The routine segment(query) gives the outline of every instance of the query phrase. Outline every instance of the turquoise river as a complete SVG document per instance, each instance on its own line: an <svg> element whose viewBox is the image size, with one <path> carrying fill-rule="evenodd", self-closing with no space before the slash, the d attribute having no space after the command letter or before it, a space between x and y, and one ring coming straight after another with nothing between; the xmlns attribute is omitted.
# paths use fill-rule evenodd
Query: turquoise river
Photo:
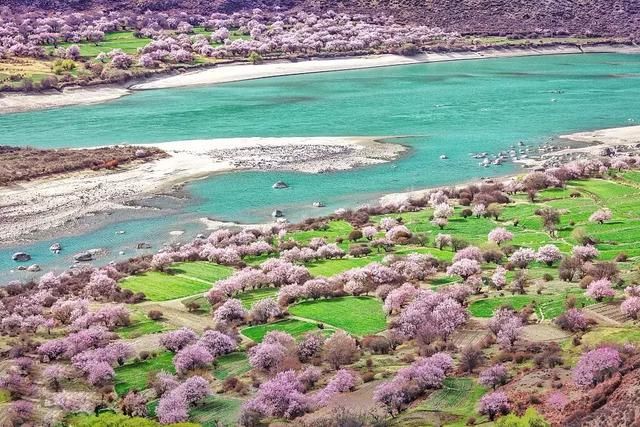
<svg viewBox="0 0 640 427"><path fill-rule="evenodd" d="M400 141L411 147L410 154L392 163L343 172L319 174L264 172L238 172L215 176L187 185L192 197L189 204L146 219L123 218L81 235L63 235L53 239L3 247L0 251L0 271L5 278L19 278L10 254L20 249L31 253L34 261L45 268L70 265L73 253L92 248L107 248L111 254L102 261L114 260L121 249L129 256L136 254L132 244L141 241L153 242L155 251L161 242L170 240L169 230L186 230L185 241L201 230L200 217L247 222L266 222L274 208L283 209L291 220L375 201L382 194L459 182L483 176L511 173L520 168L514 164L482 168L469 152L505 150L518 141L537 144L566 133L640 123L640 55L590 54L460 61L281 77L202 87L144 91L108 103L0 116L0 144L42 147L81 147L120 143L142 143L226 137L268 136L323 136L394 135L411 136ZM51 255L47 249L56 240L66 248L60 255ZM271 183L281 179L292 185L288 190L271 190ZM314 200L324 200L327 209L314 209L311 205ZM444 153L450 160L438 159Z"/></svg>

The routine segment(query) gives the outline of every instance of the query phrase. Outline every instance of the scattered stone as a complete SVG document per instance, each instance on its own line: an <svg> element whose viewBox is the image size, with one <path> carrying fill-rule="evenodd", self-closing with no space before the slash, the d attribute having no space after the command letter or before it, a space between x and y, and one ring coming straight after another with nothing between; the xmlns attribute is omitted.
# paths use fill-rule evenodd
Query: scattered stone
<svg viewBox="0 0 640 427"><path fill-rule="evenodd" d="M142 149L139 149L135 151L135 156L138 158L143 158L147 156L147 151L146 151Z"/></svg>
<svg viewBox="0 0 640 427"><path fill-rule="evenodd" d="M12 259L17 262L25 262L31 260L31 256L27 253L23 252L18 252L13 254Z"/></svg>
<svg viewBox="0 0 640 427"><path fill-rule="evenodd" d="M55 243L51 245L49 249L50 251L57 254L58 253L62 250L62 245L59 243Z"/></svg>
<svg viewBox="0 0 640 427"><path fill-rule="evenodd" d="M119 251L119 255L125 255L125 252L123 251Z"/></svg>
<svg viewBox="0 0 640 427"><path fill-rule="evenodd" d="M123 230L119 230L121 231L117 231L116 234L121 235L125 234L127 232Z"/></svg>
<svg viewBox="0 0 640 427"><path fill-rule="evenodd" d="M16 268L18 269L16 270L21 271L26 271L27 268L24 266L20 266Z"/></svg>
<svg viewBox="0 0 640 427"><path fill-rule="evenodd" d="M181 230L173 230L175 231L170 231L169 234L173 236L180 236L184 234L185 232Z"/></svg>
<svg viewBox="0 0 640 427"><path fill-rule="evenodd" d="M37 272L41 271L41 267L37 264L34 264L25 269L30 272Z"/></svg>
<svg viewBox="0 0 640 427"><path fill-rule="evenodd" d="M281 181L278 181L272 185L272 188L275 189L284 189L290 187L285 182Z"/></svg>
<svg viewBox="0 0 640 427"><path fill-rule="evenodd" d="M615 155L615 149L614 149L610 147L603 147L605 148L601 149L600 154L602 156L610 157Z"/></svg>
<svg viewBox="0 0 640 427"><path fill-rule="evenodd" d="M136 249L149 249L152 247L151 244L150 244L146 242L140 242L136 245Z"/></svg>
<svg viewBox="0 0 640 427"><path fill-rule="evenodd" d="M326 206L323 202L319 201L315 201L317 202L313 202L313 207L320 208L320 207L324 207Z"/></svg>
<svg viewBox="0 0 640 427"><path fill-rule="evenodd" d="M200 233L201 234L197 234L196 237L198 239L204 239L206 238L205 235Z"/></svg>
<svg viewBox="0 0 640 427"><path fill-rule="evenodd" d="M280 218L284 216L283 212L281 210L277 210L277 209L272 212L272 217L276 218Z"/></svg>

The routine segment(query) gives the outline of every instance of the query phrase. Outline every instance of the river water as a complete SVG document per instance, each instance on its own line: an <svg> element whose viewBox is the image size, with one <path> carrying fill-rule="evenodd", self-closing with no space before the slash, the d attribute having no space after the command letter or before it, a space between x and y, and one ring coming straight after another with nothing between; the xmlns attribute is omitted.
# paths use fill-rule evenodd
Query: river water
<svg viewBox="0 0 640 427"><path fill-rule="evenodd" d="M479 177L509 173L519 169L515 164L482 168L470 152L507 150L514 143L541 144L559 135L573 132L640 123L640 55L589 54L458 61L281 77L203 87L145 91L108 103L0 116L0 144L46 147L81 147L120 143L142 143L227 137L270 136L411 136L397 141L412 147L409 155L395 162L351 171L312 175L299 173L259 172L229 173L194 182L187 187L193 202L161 217L143 220L122 218L93 232L0 249L0 273L16 267L9 257L15 250L27 250L42 267L67 266L73 253L90 248L107 248L113 254L101 260L106 263L124 249L128 257L136 253L132 245L139 241L151 241L156 245L169 238L169 230L186 230L185 240L199 231L198 216L252 223L269 221L272 209L282 209L291 220L330 212L339 207L354 207L375 200L381 194L460 182ZM56 257L46 250L52 241L59 241L68 249ZM282 179L292 186L286 190L271 190L271 183ZM315 209L310 204L318 199L328 204L325 209ZM450 160L438 159L444 153Z"/></svg>

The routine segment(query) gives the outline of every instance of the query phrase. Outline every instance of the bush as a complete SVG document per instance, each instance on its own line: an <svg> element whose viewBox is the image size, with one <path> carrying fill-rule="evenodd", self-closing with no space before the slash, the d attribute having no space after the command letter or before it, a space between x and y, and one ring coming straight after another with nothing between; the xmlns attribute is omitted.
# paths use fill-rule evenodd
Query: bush
<svg viewBox="0 0 640 427"><path fill-rule="evenodd" d="M148 318L155 321L161 320L163 318L163 314L162 311L158 310L150 310L148 313Z"/></svg>
<svg viewBox="0 0 640 427"><path fill-rule="evenodd" d="M363 238L363 233L359 230L354 230L350 232L347 239L354 242Z"/></svg>
<svg viewBox="0 0 640 427"><path fill-rule="evenodd" d="M370 336L363 337L362 344L363 348L368 350L375 354L388 354L391 349L391 343L386 337L377 335Z"/></svg>
<svg viewBox="0 0 640 427"><path fill-rule="evenodd" d="M625 262L628 260L628 256L626 253L622 252L623 253L619 253L615 258L615 261L618 262Z"/></svg>
<svg viewBox="0 0 640 427"><path fill-rule="evenodd" d="M369 371L367 371L361 376L364 383L367 383L372 381L375 379L375 375L373 372Z"/></svg>

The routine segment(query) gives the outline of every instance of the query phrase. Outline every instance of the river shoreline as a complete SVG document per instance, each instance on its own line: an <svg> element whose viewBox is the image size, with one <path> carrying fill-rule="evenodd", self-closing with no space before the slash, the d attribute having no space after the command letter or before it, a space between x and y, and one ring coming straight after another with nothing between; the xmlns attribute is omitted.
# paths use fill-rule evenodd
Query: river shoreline
<svg viewBox="0 0 640 427"><path fill-rule="evenodd" d="M171 76L153 77L140 83L118 86L74 87L42 94L0 94L0 114L7 114L78 105L86 105L109 102L142 90L147 90L208 85L283 76L374 68L440 62L529 56L600 53L640 54L640 47L625 45L601 45L587 46L561 45L552 47L504 48L490 48L474 51L435 53L425 53L410 57L390 54L335 58L331 59L314 59L291 61L274 61L256 65L250 64L226 64Z"/></svg>
<svg viewBox="0 0 640 427"><path fill-rule="evenodd" d="M116 211L129 211L138 216L149 210L139 201L153 197L173 194L190 181L220 173L247 170L272 170L317 173L351 169L395 160L408 150L404 145L380 141L386 138L358 137L303 137L299 138L236 138L182 141L137 145L158 147L167 153L169 157L125 167L115 171L83 171L24 182L0 190L0 245L6 246L50 234L51 230L64 231L67 227L75 228L88 217L102 218ZM273 183L267 182L264 187L270 189Z"/></svg>
<svg viewBox="0 0 640 427"><path fill-rule="evenodd" d="M558 159L562 159L563 162L571 158L598 157L602 149L606 147L615 148L615 147L640 145L640 126L627 126L603 129L560 135L558 139L570 143L578 143L579 147L566 148L547 154L541 155L539 159L533 159L518 162L524 167L522 173L509 174L488 178L492 181L514 179L530 171L543 168ZM379 204L384 205L400 205L410 200L422 197L440 187L428 188L412 191L387 194L379 198ZM486 183L487 179L477 179L453 185L453 187L463 187L468 185Z"/></svg>

